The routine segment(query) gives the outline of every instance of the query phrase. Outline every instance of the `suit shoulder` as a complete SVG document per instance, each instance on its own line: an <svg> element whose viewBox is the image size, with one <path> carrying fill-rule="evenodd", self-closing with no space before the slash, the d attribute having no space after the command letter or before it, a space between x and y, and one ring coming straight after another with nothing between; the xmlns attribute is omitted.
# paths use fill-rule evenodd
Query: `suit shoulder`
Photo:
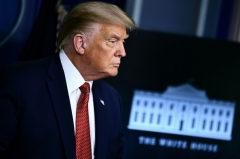
<svg viewBox="0 0 240 159"><path fill-rule="evenodd" d="M103 80L96 80L98 81L94 81L93 85L94 83L94 86L96 86L101 90L107 90L112 92L117 93L117 92L114 87L113 87L109 84Z"/></svg>

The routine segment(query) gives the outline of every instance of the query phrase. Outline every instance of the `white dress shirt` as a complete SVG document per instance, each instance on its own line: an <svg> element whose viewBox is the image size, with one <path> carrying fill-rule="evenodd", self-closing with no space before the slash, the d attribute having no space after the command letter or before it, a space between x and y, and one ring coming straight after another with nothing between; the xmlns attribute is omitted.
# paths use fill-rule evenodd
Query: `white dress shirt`
<svg viewBox="0 0 240 159"><path fill-rule="evenodd" d="M64 72L66 80L67 87L71 106L73 121L75 134L76 132L76 113L77 103L79 98L81 94L81 92L79 88L82 85L86 82L88 82L90 85L90 93L88 105L89 119L90 130L91 144L92 159L94 159L94 155L95 135L95 124L94 109L93 102L92 87L93 81L85 81L80 73L72 63L67 56L63 50L61 50L60 53L60 59Z"/></svg>

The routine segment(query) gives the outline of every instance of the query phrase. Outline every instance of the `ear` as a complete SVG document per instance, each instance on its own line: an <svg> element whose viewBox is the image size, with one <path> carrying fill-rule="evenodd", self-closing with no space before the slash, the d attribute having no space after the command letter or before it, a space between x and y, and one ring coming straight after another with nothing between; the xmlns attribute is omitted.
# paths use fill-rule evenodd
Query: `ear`
<svg viewBox="0 0 240 159"><path fill-rule="evenodd" d="M84 54L86 45L86 39L84 35L80 34L76 34L73 39L74 47L77 53L78 52L80 54Z"/></svg>

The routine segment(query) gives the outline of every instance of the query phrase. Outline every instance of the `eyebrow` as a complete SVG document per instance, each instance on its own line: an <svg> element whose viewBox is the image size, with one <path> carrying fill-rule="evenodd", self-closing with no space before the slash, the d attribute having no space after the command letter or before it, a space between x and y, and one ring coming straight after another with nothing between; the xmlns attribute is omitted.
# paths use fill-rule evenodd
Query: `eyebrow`
<svg viewBox="0 0 240 159"><path fill-rule="evenodd" d="M108 36L110 37L108 38L115 38L119 40L120 39L121 39L118 35L114 34L112 34ZM124 39L127 39L129 36L127 33L125 38L124 36Z"/></svg>

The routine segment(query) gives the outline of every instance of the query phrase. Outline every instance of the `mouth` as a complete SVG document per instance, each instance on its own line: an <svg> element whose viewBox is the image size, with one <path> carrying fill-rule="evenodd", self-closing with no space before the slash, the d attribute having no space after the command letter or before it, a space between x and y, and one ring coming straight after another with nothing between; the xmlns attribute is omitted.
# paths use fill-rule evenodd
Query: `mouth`
<svg viewBox="0 0 240 159"><path fill-rule="evenodd" d="M112 66L115 67L119 67L120 65L120 63L113 63Z"/></svg>

